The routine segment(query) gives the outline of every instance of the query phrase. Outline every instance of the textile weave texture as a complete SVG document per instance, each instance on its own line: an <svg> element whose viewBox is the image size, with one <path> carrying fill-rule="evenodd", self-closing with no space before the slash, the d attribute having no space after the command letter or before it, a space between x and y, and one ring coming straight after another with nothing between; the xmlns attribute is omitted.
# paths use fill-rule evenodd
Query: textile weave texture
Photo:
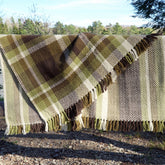
<svg viewBox="0 0 165 165"><path fill-rule="evenodd" d="M108 130L126 130L133 129L148 130L163 131L164 127L164 118L165 114L163 113L164 105L164 44L163 46L164 37L155 37L154 35L146 36L97 35L83 33L78 35L56 35L44 36L8 35L0 38L0 42L2 53L1 57L5 88L5 116L7 125L6 134L15 134L41 131L74 130L79 130L84 127L89 128Z"/></svg>
<svg viewBox="0 0 165 165"><path fill-rule="evenodd" d="M107 91L100 95L96 101L92 103L92 105L82 111L82 116L84 124L86 128L94 128L113 131L146 131L163 132L165 129L165 91L165 36L157 38L159 39L152 43L150 47L140 56L138 60L128 67L126 71L121 74L116 80L115 82L108 87Z"/></svg>

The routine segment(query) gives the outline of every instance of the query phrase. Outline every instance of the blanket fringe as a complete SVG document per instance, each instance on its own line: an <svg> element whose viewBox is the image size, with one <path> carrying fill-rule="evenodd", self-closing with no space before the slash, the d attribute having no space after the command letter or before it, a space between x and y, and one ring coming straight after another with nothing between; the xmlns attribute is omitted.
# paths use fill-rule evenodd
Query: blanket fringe
<svg viewBox="0 0 165 165"><path fill-rule="evenodd" d="M60 120L59 115L55 115L57 116L48 121L49 131L56 131L54 132L61 131L79 131L83 129L91 129L103 131L117 131L122 132L139 131L137 132L148 131L159 132L163 133L165 130L165 122L163 121L152 121L153 126L153 130L150 129L150 121L124 121L110 120L110 121L102 119L98 119L86 117L81 117L81 115L74 120L69 120L68 122L64 122L64 119L60 126ZM45 130L45 125L43 124L28 124L26 125L25 126L25 133L44 132ZM17 126L7 126L5 134L8 135L21 134L24 132L22 124Z"/></svg>
<svg viewBox="0 0 165 165"><path fill-rule="evenodd" d="M9 126L6 128L5 135L11 135L20 134L24 134L38 132L43 132L45 131L45 127L44 123L39 123L35 124L29 124L21 125Z"/></svg>
<svg viewBox="0 0 165 165"><path fill-rule="evenodd" d="M86 117L82 117L84 128L89 129L95 129L105 131L118 131L122 132L137 131L145 131L162 132L162 134L165 130L165 122L163 121L152 121L153 125L153 130L150 129L150 121L120 121L114 120L110 121L106 120L92 118ZM77 121L74 126L74 130L80 130L81 128L79 125L78 121Z"/></svg>
<svg viewBox="0 0 165 165"><path fill-rule="evenodd" d="M138 43L133 47L131 51L126 54L114 67L112 73L108 73L96 86L96 87L86 94L83 98L73 105L71 105L67 110L66 108L65 112L67 116L70 120L74 120L76 116L78 116L81 112L82 109L90 106L95 99L102 93L106 90L109 85L114 82L114 72L118 75L123 71L131 64L138 59L138 58L151 44L157 37L159 34L150 34L152 35L148 35L145 37Z"/></svg>
<svg viewBox="0 0 165 165"><path fill-rule="evenodd" d="M162 132L162 134L165 130L165 122L163 121L152 121L153 126L153 130L151 130L150 124L152 123L149 121L121 121L113 120L107 121L109 120L91 118L87 117L83 117L79 116L79 117L75 119L77 120L73 120L69 122L67 131L79 131L83 129L83 128L87 129L91 129L105 131L113 131L126 132L135 131L140 132L145 131ZM81 120L78 119L82 118L81 119Z"/></svg>
<svg viewBox="0 0 165 165"><path fill-rule="evenodd" d="M56 115L56 116L51 118L51 119L47 121L48 129L48 131L59 131L61 130L66 131L71 129L70 126L70 121L68 117L67 117L65 112L61 112L61 113Z"/></svg>

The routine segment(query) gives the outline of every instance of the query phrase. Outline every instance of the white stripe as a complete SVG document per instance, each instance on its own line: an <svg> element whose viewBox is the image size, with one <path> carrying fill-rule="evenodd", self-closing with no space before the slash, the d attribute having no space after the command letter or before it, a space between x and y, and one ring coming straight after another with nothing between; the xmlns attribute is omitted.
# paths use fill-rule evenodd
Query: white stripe
<svg viewBox="0 0 165 165"><path fill-rule="evenodd" d="M85 127L82 119L82 114L79 114L76 118L75 120L80 122L80 127L84 127L83 128Z"/></svg>
<svg viewBox="0 0 165 165"><path fill-rule="evenodd" d="M33 71L33 70L30 65L26 59L27 58L24 58L24 62L25 62L29 69L29 70L33 76L33 77L37 82L39 86L41 86L42 92L43 90L43 92L47 97L47 98L50 102L54 109L57 114L59 114L58 108L56 106L52 101L52 100L46 92L47 92L41 85L41 82L40 82L38 78ZM20 48L18 43L14 35L12 35L14 41L16 45L17 47L18 45L18 50L19 50L21 55L24 56L22 50L21 52L21 48ZM32 102L33 99L30 98Z"/></svg>
<svg viewBox="0 0 165 165"><path fill-rule="evenodd" d="M102 94L102 119L106 119L105 120L107 119L108 105L108 90L106 91Z"/></svg>
<svg viewBox="0 0 165 165"><path fill-rule="evenodd" d="M111 73L112 81L114 84L117 78L117 74L116 71L112 70Z"/></svg>
<svg viewBox="0 0 165 165"><path fill-rule="evenodd" d="M148 118L150 122L150 130L153 131L153 125L152 120L151 109L150 94L150 86L149 77L149 73L148 58L148 51L146 51L145 55L145 59L146 69L145 67L146 71L146 83L147 97L147 106Z"/></svg>
<svg viewBox="0 0 165 165"><path fill-rule="evenodd" d="M95 88L94 87L91 91L92 97L92 102L96 101L95 100L95 91L94 93Z"/></svg>
<svg viewBox="0 0 165 165"><path fill-rule="evenodd" d="M94 95L96 97L94 97L96 101L97 97L97 92L95 87L94 90Z"/></svg>
<svg viewBox="0 0 165 165"><path fill-rule="evenodd" d="M132 52L134 53L132 53L135 61L137 61L137 60L139 57L137 54L136 50L133 48L132 47Z"/></svg>
<svg viewBox="0 0 165 165"><path fill-rule="evenodd" d="M102 130L106 130L106 122L108 110L108 91L105 91L102 95L102 100L101 105L102 103L102 115L101 128Z"/></svg>

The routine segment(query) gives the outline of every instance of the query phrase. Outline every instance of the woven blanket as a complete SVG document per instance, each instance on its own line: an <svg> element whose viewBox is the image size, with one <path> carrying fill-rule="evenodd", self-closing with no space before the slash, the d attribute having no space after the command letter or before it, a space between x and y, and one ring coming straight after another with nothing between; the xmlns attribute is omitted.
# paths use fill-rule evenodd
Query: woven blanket
<svg viewBox="0 0 165 165"><path fill-rule="evenodd" d="M82 128L90 128L107 130L148 130L163 131L165 114L163 113L164 103L164 54L163 37L155 37L154 35L142 36L97 35L86 33L82 33L78 35L55 35L43 36L9 35L0 37L2 71L4 75L5 115L7 127L6 134L14 134L43 131L72 130L79 130ZM142 58L138 60L140 54Z"/></svg>
<svg viewBox="0 0 165 165"><path fill-rule="evenodd" d="M159 38L154 42L151 45L144 53L142 53L138 60L128 67L126 71L121 74L116 80L115 83L111 84L104 93L103 93L87 108L83 109L82 114L83 122L85 128L91 128L104 130L109 131L148 131L161 132L165 131L165 36Z"/></svg>

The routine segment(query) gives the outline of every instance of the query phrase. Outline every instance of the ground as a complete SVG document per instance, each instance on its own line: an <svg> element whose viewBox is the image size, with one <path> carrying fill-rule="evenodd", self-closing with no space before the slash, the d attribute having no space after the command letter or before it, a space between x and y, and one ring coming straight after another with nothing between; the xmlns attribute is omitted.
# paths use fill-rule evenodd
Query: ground
<svg viewBox="0 0 165 165"><path fill-rule="evenodd" d="M66 165L91 164L105 165L112 164L165 164L165 134L160 133L144 132L105 132L88 130L84 130L80 132L60 132L56 133L52 132L46 133L40 133L23 135L11 136L4 136L4 131L0 131L0 165L13 165L21 164L26 165L33 164L47 165L62 164Z"/></svg>

